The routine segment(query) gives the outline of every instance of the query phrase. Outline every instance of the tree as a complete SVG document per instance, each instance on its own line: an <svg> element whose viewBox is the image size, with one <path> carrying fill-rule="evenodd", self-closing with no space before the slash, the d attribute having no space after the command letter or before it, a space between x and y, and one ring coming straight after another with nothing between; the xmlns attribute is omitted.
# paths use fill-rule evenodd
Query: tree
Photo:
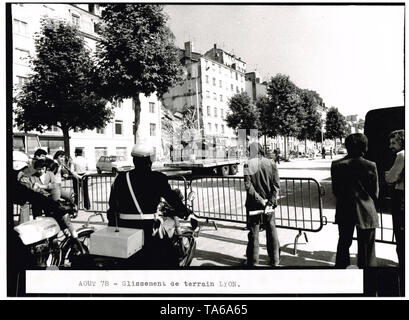
<svg viewBox="0 0 409 320"><path fill-rule="evenodd" d="M333 107L332 107L328 110L326 118L326 137L330 139L334 139L335 141L335 149L336 147L336 138L340 138L341 139L346 136L348 128L347 127L347 123L344 116L339 112L337 108Z"/></svg>
<svg viewBox="0 0 409 320"><path fill-rule="evenodd" d="M266 133L271 137L279 135L283 135L286 140L285 145L284 155L286 158L287 152L287 148L288 136L297 136L300 127L299 123L299 119L302 118L300 104L301 102L297 86L291 81L287 75L278 74L274 77L272 77L268 85L267 92L269 102L262 111L260 121L265 124Z"/></svg>
<svg viewBox="0 0 409 320"><path fill-rule="evenodd" d="M16 104L15 112L17 125L22 126L24 131L37 130L41 132L52 126L57 126L62 130L65 150L68 155L70 154L69 135L69 130L76 128L80 130L102 128L112 119L113 113L111 108L107 106L107 101L101 98L94 92L93 84L95 65L90 51L85 48L84 41L75 27L59 20L43 19L41 23L41 31L35 35L36 56L31 59L32 72L27 81L21 88L14 100Z"/></svg>
<svg viewBox="0 0 409 320"><path fill-rule="evenodd" d="M255 105L251 104L251 100L249 96L246 92L242 92L234 95L229 99L228 104L231 112L227 114L226 119L227 126L236 130L241 129L245 129L247 137L250 133L250 129L258 129L260 125L259 118L259 112Z"/></svg>
<svg viewBox="0 0 409 320"><path fill-rule="evenodd" d="M322 99L317 92L310 90L306 89L302 89L300 92L301 108L303 109L303 113L300 114L300 120L299 118L300 128L297 138L305 141L305 152L307 152L307 139L314 140L315 142L318 133L321 138L321 129L322 123L321 116L317 110L317 107L323 104L323 100Z"/></svg>
<svg viewBox="0 0 409 320"><path fill-rule="evenodd" d="M135 142L140 120L140 113L141 109L139 96L140 92L146 96L156 93L160 97L170 88L182 79L182 70L178 54L178 50L174 44L174 36L166 25L167 17L163 11L163 6L159 5L135 4L106 4L102 14L102 22L100 30L99 53L98 51L99 62L98 66L100 75L101 91L108 100L132 98L135 115Z"/></svg>

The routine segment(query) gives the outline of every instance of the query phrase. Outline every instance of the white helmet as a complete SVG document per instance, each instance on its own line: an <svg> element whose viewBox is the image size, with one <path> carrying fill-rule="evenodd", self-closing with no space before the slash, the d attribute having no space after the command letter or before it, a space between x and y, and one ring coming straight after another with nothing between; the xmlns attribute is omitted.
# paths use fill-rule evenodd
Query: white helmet
<svg viewBox="0 0 409 320"><path fill-rule="evenodd" d="M154 152L154 150L151 143L148 141L144 139L138 139L136 143L133 147L131 152L131 156L134 157L144 157L153 156Z"/></svg>
<svg viewBox="0 0 409 320"><path fill-rule="evenodd" d="M29 158L24 152L20 151L13 151L13 169L16 170L20 170L29 165Z"/></svg>

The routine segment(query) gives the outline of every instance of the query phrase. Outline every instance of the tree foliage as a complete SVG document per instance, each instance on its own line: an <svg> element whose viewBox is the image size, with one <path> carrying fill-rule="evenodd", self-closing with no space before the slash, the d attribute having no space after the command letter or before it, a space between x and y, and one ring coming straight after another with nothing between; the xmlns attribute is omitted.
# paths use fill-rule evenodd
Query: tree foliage
<svg viewBox="0 0 409 320"><path fill-rule="evenodd" d="M151 4L121 3L115 4L106 4L102 14L102 21L100 31L101 38L98 44L99 71L101 87L101 91L107 99L118 99L133 98L135 114L135 126L136 132L139 125L140 117L140 105L139 94L143 93L146 97L156 92L160 98L171 87L180 81L182 73L177 48L174 44L174 36L166 24L167 17L163 11L163 6Z"/></svg>
<svg viewBox="0 0 409 320"><path fill-rule="evenodd" d="M328 110L326 118L326 137L330 139L342 138L346 136L348 128L347 129L347 124L344 116L339 112L337 108L333 107L332 107Z"/></svg>
<svg viewBox="0 0 409 320"><path fill-rule="evenodd" d="M84 45L84 40L80 37L77 29L73 26L59 20L43 19L41 23L41 31L35 35L36 56L31 59L32 72L27 81L21 88L14 99L15 105L16 124L22 127L25 131L36 130L42 132L46 129L56 125L63 131L65 151L69 154L69 130L74 129L84 130L104 127L113 115L111 108L107 106L107 101L101 98L95 93L93 84L95 65L90 52Z"/></svg>
<svg viewBox="0 0 409 320"><path fill-rule="evenodd" d="M299 130L299 119L302 117L301 114L300 104L301 102L297 86L291 81L287 75L278 74L274 77L272 77L268 85L267 92L269 102L263 110L261 114L261 122L265 124L265 131L270 138L277 135L290 136L296 136Z"/></svg>
<svg viewBox="0 0 409 320"><path fill-rule="evenodd" d="M251 100L249 96L246 92L242 92L234 95L229 99L228 104L231 111L226 115L226 119L227 126L236 130L239 129L244 129L248 130L253 129L257 129L260 127L259 118L260 115L258 110L255 105L251 104ZM248 135L250 131L246 131Z"/></svg>
<svg viewBox="0 0 409 320"><path fill-rule="evenodd" d="M301 140L309 139L314 141L316 137L321 130L322 122L320 113L318 111L318 107L324 103L322 99L317 92L311 90L305 89L300 89L300 106L303 111L300 115L299 124L300 126L297 138Z"/></svg>

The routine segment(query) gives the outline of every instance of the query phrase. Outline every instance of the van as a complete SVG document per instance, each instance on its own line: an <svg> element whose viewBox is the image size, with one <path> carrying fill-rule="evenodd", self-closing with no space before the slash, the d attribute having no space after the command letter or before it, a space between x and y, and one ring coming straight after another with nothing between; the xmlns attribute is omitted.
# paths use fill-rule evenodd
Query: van
<svg viewBox="0 0 409 320"><path fill-rule="evenodd" d="M34 154L34 153L37 149L41 148L41 144L38 135L33 133L19 132L13 132L13 151L21 151L28 155L32 158Z"/></svg>

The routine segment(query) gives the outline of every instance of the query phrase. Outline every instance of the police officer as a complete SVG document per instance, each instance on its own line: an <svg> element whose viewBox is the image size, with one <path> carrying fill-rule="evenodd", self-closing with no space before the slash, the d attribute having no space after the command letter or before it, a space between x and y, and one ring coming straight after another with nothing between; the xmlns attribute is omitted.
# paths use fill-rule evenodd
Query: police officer
<svg viewBox="0 0 409 320"><path fill-rule="evenodd" d="M161 196L175 209L175 213L178 217L185 218L190 214L190 210L186 207L176 193L171 189L166 175L160 172L156 172L151 170L152 163L151 158L154 153L153 148L147 141L139 140L134 146L131 153L135 168L129 172L120 172L112 185L109 202L109 208L107 212L108 226L115 226L140 229L144 230L144 247L132 258L138 260L138 265L149 266L168 266L175 267L179 263L171 245L171 240L165 237L161 240L157 235L153 236L153 229L155 222L155 215ZM130 191L129 185L134 193Z"/></svg>

